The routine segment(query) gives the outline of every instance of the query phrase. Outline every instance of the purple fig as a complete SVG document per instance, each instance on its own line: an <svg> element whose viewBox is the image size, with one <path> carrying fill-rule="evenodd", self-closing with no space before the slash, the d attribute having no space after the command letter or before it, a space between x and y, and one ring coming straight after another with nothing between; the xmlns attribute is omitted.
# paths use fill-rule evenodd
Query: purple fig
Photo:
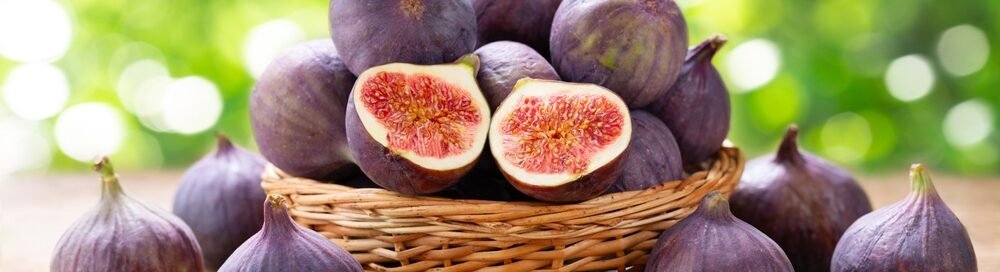
<svg viewBox="0 0 1000 272"><path fill-rule="evenodd" d="M480 59L480 68L477 74L477 83L489 103L491 110L495 110L513 89L518 80L527 77L538 79L559 80L559 76L548 62L536 51L524 44L508 41L499 41L484 45L474 52Z"/></svg>
<svg viewBox="0 0 1000 272"><path fill-rule="evenodd" d="M207 268L216 270L236 248L260 229L263 218L257 205L265 200L266 195L261 186L261 175L265 162L263 158L236 146L224 136L218 135L218 147L215 153L205 156L187 170L175 195L173 205L173 212L190 226L198 240L203 252Z"/></svg>
<svg viewBox="0 0 1000 272"><path fill-rule="evenodd" d="M562 0L472 0L472 5L476 13L477 22L479 47L491 42L505 40L514 41L526 44L542 55L548 56L550 31L554 15Z"/></svg>
<svg viewBox="0 0 1000 272"><path fill-rule="evenodd" d="M722 35L715 35L689 51L677 81L663 97L655 100L646 110L660 118L674 133L686 166L695 166L716 154L727 136L730 125L730 104L728 92L719 74L710 61L726 40Z"/></svg>
<svg viewBox="0 0 1000 272"><path fill-rule="evenodd" d="M800 151L796 143L797 127L790 126L776 154L756 159L747 163L740 182L732 196L733 214L764 232L782 247L797 271L829 271L830 259L838 240L847 228L858 218L871 211L871 205L865 193L849 173L817 157Z"/></svg>
<svg viewBox="0 0 1000 272"><path fill-rule="evenodd" d="M970 238L964 226L939 196L923 165L915 163L910 169L911 191L906 198L889 206L877 210L862 217L849 227L839 241L834 252L830 271L838 272L843 271L977 271L977 260Z"/></svg>
<svg viewBox="0 0 1000 272"><path fill-rule="evenodd" d="M50 269L55 272L70 271L204 271L202 253L193 232L183 221L171 214L156 208L147 206L128 196L124 193L119 183L118 177L107 157L102 157L94 164L94 170L101 174L102 194L98 206L76 222L65 232L56 246Z"/></svg>
<svg viewBox="0 0 1000 272"><path fill-rule="evenodd" d="M645 268L646 271L793 271L791 263L776 243L755 228L733 216L729 209L729 204L723 195L715 191L707 194L696 211L661 234L652 250Z"/></svg>
<svg viewBox="0 0 1000 272"><path fill-rule="evenodd" d="M622 174L606 193L641 190L670 181L682 178L684 174L682 165L680 152L670 129L653 115L641 110L632 110L631 115L633 127L632 139Z"/></svg>
<svg viewBox="0 0 1000 272"><path fill-rule="evenodd" d="M263 206L263 226L260 231L245 242L229 257L219 270L220 272L241 271L322 271L359 272L363 271L361 265L346 251L338 247L319 233L305 228L295 223L289 215L285 202L285 198L280 195L273 194L268 196Z"/></svg>

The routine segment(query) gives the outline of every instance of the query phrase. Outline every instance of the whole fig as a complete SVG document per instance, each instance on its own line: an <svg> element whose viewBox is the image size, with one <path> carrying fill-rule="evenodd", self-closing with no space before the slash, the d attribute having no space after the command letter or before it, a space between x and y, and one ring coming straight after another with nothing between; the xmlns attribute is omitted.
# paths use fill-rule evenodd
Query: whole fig
<svg viewBox="0 0 1000 272"><path fill-rule="evenodd" d="M790 126L776 154L756 159L747 164L738 187L732 195L733 214L764 232L782 247L797 271L828 271L831 257L838 240L847 228L858 218L871 211L871 205L863 190L847 172L815 156L801 152L796 144L797 127Z"/></svg>
<svg viewBox="0 0 1000 272"><path fill-rule="evenodd" d="M264 159L233 144L224 135L218 135L218 147L215 153L207 155L187 170L175 195L173 205L173 212L190 226L202 248L207 268L215 270L219 268L229 255L241 244L259 230L262 224L262 215L256 206L265 200L266 194L262 189L260 176L265 163Z"/></svg>
<svg viewBox="0 0 1000 272"><path fill-rule="evenodd" d="M730 104L728 92L719 74L710 61L726 40L723 36L715 35L689 51L677 81L664 96L655 100L648 106L647 110L658 117L672 130L680 148L685 166L695 166L716 154L720 148L728 133L730 125Z"/></svg>
<svg viewBox="0 0 1000 272"><path fill-rule="evenodd" d="M622 174L606 193L640 190L674 180L682 178L684 174L681 155L671 130L656 117L642 110L631 110L633 130L630 146Z"/></svg>
<svg viewBox="0 0 1000 272"><path fill-rule="evenodd" d="M220 272L237 271L320 271L359 272L363 271L361 265L346 251L338 247L317 232L305 228L295 223L289 215L285 202L285 198L280 195L273 194L268 196L263 206L264 219L262 229L236 249L219 270Z"/></svg>
<svg viewBox="0 0 1000 272"><path fill-rule="evenodd" d="M111 164L107 157L102 157L94 164L94 170L101 174L102 194L98 206L76 222L65 232L56 246L50 269L56 272L71 271L204 271L202 252L191 229L175 216L159 209L147 206L126 195L123 191Z"/></svg>
<svg viewBox="0 0 1000 272"><path fill-rule="evenodd" d="M554 15L562 0L471 0L475 12L478 25L478 47L491 42L504 40L520 42L525 44L544 56L549 56L549 35Z"/></svg>
<svg viewBox="0 0 1000 272"><path fill-rule="evenodd" d="M923 165L915 163L910 169L911 191L906 198L889 206L879 209L860 218L846 230L835 248L830 271L977 271L977 260L970 238L965 228L955 215L941 199Z"/></svg>
<svg viewBox="0 0 1000 272"><path fill-rule="evenodd" d="M710 192L705 197L696 211L661 234L649 257L645 270L652 271L793 271L791 263L775 242L755 228L733 216L729 209L729 204L723 195L717 192Z"/></svg>
<svg viewBox="0 0 1000 272"><path fill-rule="evenodd" d="M527 77L536 79L559 80L559 76L547 60L534 50L526 45L517 42L507 41L497 41L485 45L476 50L475 54L480 58L480 68L477 73L477 82L493 112L513 89L518 80Z"/></svg>

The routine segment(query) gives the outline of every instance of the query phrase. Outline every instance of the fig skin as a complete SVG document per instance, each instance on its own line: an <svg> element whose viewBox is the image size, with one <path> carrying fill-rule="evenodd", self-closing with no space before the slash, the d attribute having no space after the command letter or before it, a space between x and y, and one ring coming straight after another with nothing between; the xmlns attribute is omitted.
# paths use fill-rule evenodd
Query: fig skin
<svg viewBox="0 0 1000 272"><path fill-rule="evenodd" d="M550 38L551 61L563 80L601 85L617 93L626 102L630 109L642 108L666 94L679 76L688 45L688 34L685 20L676 3L671 0L608 0L604 1L564 0L558 9L553 20Z"/></svg>
<svg viewBox="0 0 1000 272"><path fill-rule="evenodd" d="M329 23L331 36L337 48L350 70L357 75L372 67L390 63L437 64L452 62L475 50L477 41L476 14L468 0L330 0Z"/></svg>
<svg viewBox="0 0 1000 272"><path fill-rule="evenodd" d="M234 145L224 135L218 135L218 147L215 153L205 156L186 171L173 201L173 212L192 229L202 249L206 267L213 270L218 269L236 248L260 229L262 222L262 215L255 205L264 201L266 195L261 186L261 175L265 162L263 158Z"/></svg>
<svg viewBox="0 0 1000 272"><path fill-rule="evenodd" d="M964 226L939 196L929 176L921 164L914 164L910 171L912 191L906 198L889 206L877 210L862 217L849 227L838 243L832 259L831 271L978 271L976 256L969 236Z"/></svg>
<svg viewBox="0 0 1000 272"><path fill-rule="evenodd" d="M644 271L793 271L792 265L777 244L755 228L733 216L729 209L729 204L723 195L716 191L708 193L696 211L661 234L649 257Z"/></svg>
<svg viewBox="0 0 1000 272"><path fill-rule="evenodd" d="M554 15L562 0L472 0L472 5L476 13L478 33L478 48L492 42L505 40L519 42L528 45L543 56L549 56L549 37Z"/></svg>
<svg viewBox="0 0 1000 272"><path fill-rule="evenodd" d="M696 166L717 154L729 131L731 110L728 91L718 72L711 62L715 54L726 42L726 38L720 35L715 35L695 47L688 53L678 80L663 97L657 99L647 107L648 111L659 118L673 131L686 166L691 167Z"/></svg>
<svg viewBox="0 0 1000 272"><path fill-rule="evenodd" d="M269 161L282 170L291 175L319 180L335 180L359 173L348 148L344 123L347 100L356 79L347 69L333 44L327 40L314 40L290 48L274 59L258 80L252 92L249 106L250 118L255 139L261 153Z"/></svg>
<svg viewBox="0 0 1000 272"><path fill-rule="evenodd" d="M489 154L488 152L484 152L477 163L470 172L463 176L459 182L439 193L439 196L455 199L491 200L496 201L510 201L514 199L513 192L518 192L507 181L496 165L496 163Z"/></svg>
<svg viewBox="0 0 1000 272"><path fill-rule="evenodd" d="M264 203L263 226L260 231L246 241L236 250L219 270L220 272L239 271L322 271L359 272L363 271L361 264L357 261L346 251L337 246L318 233L298 225L292 220L284 203L284 197L277 195L269 195Z"/></svg>
<svg viewBox="0 0 1000 272"><path fill-rule="evenodd" d="M798 271L829 271L830 259L841 235L855 220L871 211L871 205L865 193L849 173L815 156L800 151L796 142L798 130L794 125L789 128L777 153L750 161L746 166L739 184L731 197L733 212L737 217L758 228L781 246Z"/></svg>
<svg viewBox="0 0 1000 272"><path fill-rule="evenodd" d="M181 219L160 209L148 206L128 196L123 192L113 168L107 157L102 157L94 164L94 170L101 174L102 186L102 193L100 201L96 207L74 223L63 235L56 246L50 267L51 271L59 272L68 271L204 271L204 266L201 249L192 231Z"/></svg>
<svg viewBox="0 0 1000 272"><path fill-rule="evenodd" d="M559 76L551 65L537 52L526 45L517 42L507 41L498 41L484 45L475 51L475 55L479 56L481 65L477 75L477 81L493 112L510 93L518 80L526 77L530 78L552 80L560 80ZM509 1L513 2L537 2L535 1ZM495 1L499 3L508 1Z"/></svg>
<svg viewBox="0 0 1000 272"><path fill-rule="evenodd" d="M633 129L629 152L621 175L606 193L641 190L667 182L683 178L684 173L680 151L669 128L653 115L641 110L634 110L630 112Z"/></svg>
<svg viewBox="0 0 1000 272"><path fill-rule="evenodd" d="M509 182L519 191L529 196L542 201L562 203L585 201L600 195L608 190L615 182L622 173L625 166L624 162L629 151L627 148L622 154L603 166L589 173L578 178L574 181L557 186L540 186L531 184L525 181L519 180L509 174L501 168L501 171Z"/></svg>

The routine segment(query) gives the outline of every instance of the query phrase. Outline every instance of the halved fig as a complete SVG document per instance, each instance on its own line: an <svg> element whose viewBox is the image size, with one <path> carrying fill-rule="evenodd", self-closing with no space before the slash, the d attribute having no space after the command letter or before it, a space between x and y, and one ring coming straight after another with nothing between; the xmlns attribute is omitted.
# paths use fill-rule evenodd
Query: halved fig
<svg viewBox="0 0 1000 272"><path fill-rule="evenodd" d="M489 147L500 169L511 184L520 191L539 200L555 202L570 202L586 200L601 194L611 186L621 173L630 142L632 129L629 111L624 101L611 91L598 85L524 78L515 85L513 91L496 110L490 128Z"/></svg>
<svg viewBox="0 0 1000 272"><path fill-rule="evenodd" d="M346 117L348 144L358 166L373 182L387 189L406 194L428 194L440 191L452 185L468 172L477 161L485 145L490 117L489 106L477 85L475 76L478 69L478 57L470 54L451 64L423 65L396 63L373 67L360 74L349 98Z"/></svg>

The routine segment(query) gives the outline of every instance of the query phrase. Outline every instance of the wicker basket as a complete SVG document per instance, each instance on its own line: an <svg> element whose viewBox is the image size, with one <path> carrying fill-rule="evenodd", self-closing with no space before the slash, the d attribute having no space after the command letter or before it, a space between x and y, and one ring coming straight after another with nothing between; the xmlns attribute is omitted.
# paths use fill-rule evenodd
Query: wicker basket
<svg viewBox="0 0 1000 272"><path fill-rule="evenodd" d="M745 160L736 148L724 148L708 170L693 173L685 180L672 181L646 190L609 194L581 203L561 205L537 202L510 202L463 200L405 195L381 189L358 189L289 176L273 166L268 166L263 174L263 187L267 192L285 195L290 199L291 213L298 223L315 230L352 254L367 270L376 271L602 271L613 270L624 271L629 267L641 268L660 233L691 213L706 193L715 190L729 192L734 188L742 172Z"/></svg>

